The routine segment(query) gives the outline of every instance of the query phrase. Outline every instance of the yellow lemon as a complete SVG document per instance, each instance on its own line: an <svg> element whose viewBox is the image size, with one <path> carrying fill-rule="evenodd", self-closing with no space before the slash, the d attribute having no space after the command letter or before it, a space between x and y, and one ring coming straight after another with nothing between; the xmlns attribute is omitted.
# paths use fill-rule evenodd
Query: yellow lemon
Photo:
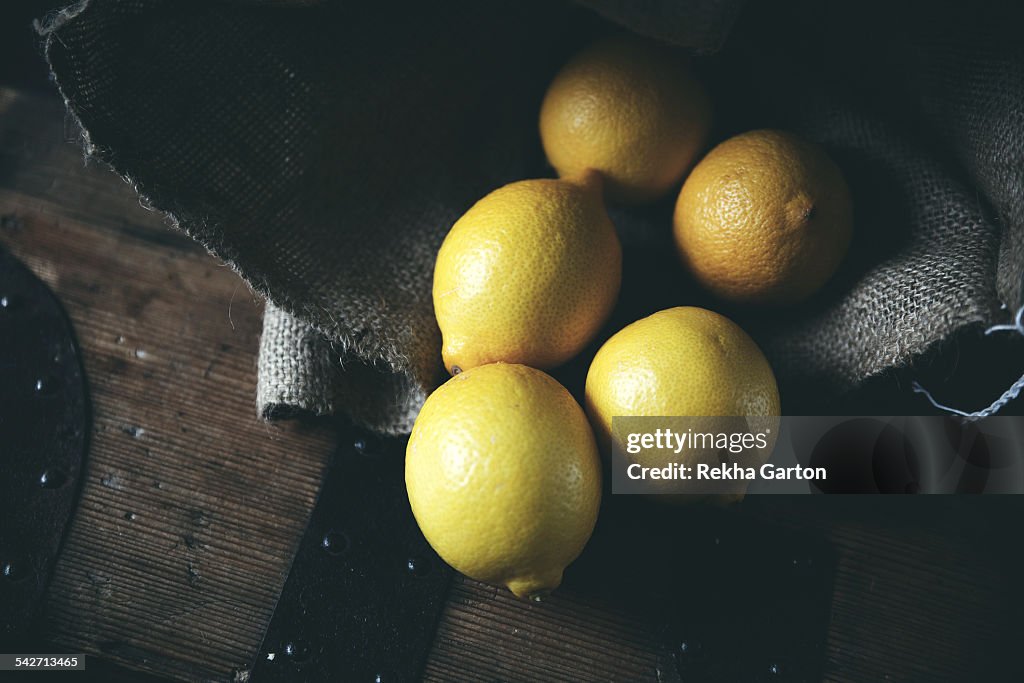
<svg viewBox="0 0 1024 683"><path fill-rule="evenodd" d="M601 499L601 467L593 434L582 410L563 386L541 371L520 365L499 363L467 370L446 382L427 399L415 423L407 448L405 475L411 508L424 536L443 559L463 574L481 581L507 586L518 597L537 597L559 586L564 568L578 556L592 533Z"/></svg>
<svg viewBox="0 0 1024 683"><path fill-rule="evenodd" d="M600 41L575 56L559 71L543 99L540 117L540 133L547 158L562 177L575 177L589 170L599 171L604 176L609 196L616 201L641 202L658 198L678 184L703 148L710 127L711 109L707 95L690 71L684 57L667 46L625 34Z"/></svg>
<svg viewBox="0 0 1024 683"><path fill-rule="evenodd" d="M755 342L737 325L720 314L697 307L678 307L661 311L627 326L611 337L597 353L588 371L585 392L587 412L603 448L611 448L612 418L618 416L659 417L663 416L718 417L725 419L687 422L685 426L698 427L695 431L723 431L729 433L746 430L755 434L767 431L767 447L747 449L743 458L751 459L742 466L762 463L770 454L777 430L773 428L780 411L779 394L772 369ZM719 465L719 448L709 447L705 449L687 449L673 459L693 465L701 461ZM651 461L641 465L662 467L668 462Z"/></svg>
<svg viewBox="0 0 1024 683"><path fill-rule="evenodd" d="M621 280L621 249L612 224L604 208L598 178L593 174L578 181L547 179L519 181L502 187L480 200L454 224L439 251L434 271L433 302L443 341L442 355L447 368L454 374L476 366L500 361L550 369L574 357L594 336L613 308Z"/></svg>
<svg viewBox="0 0 1024 683"><path fill-rule="evenodd" d="M852 231L852 210L848 188L838 167L816 146L783 131L761 130L741 134L716 146L690 173L678 198L674 219L674 234L682 259L700 283L721 297L735 301L780 304L798 303L820 288L834 273L848 248Z"/></svg>

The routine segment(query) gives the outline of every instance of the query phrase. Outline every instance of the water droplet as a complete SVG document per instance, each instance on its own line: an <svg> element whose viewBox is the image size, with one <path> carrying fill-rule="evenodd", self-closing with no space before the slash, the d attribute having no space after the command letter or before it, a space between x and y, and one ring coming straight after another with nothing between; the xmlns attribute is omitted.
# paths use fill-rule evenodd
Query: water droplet
<svg viewBox="0 0 1024 683"><path fill-rule="evenodd" d="M137 439L142 437L145 433L144 429L136 425L122 425L120 429L124 433L133 438Z"/></svg>
<svg viewBox="0 0 1024 683"><path fill-rule="evenodd" d="M103 486L114 489L119 490L122 488L122 480L116 473L109 473L102 476L100 481Z"/></svg>
<svg viewBox="0 0 1024 683"><path fill-rule="evenodd" d="M816 564L813 556L798 556L791 558L791 568L796 579L809 579L815 575L816 571Z"/></svg>
<svg viewBox="0 0 1024 683"><path fill-rule="evenodd" d="M190 513L190 520L193 525L199 527L209 527L211 523L209 517L201 510L192 510Z"/></svg>
<svg viewBox="0 0 1024 683"><path fill-rule="evenodd" d="M17 582L28 578L29 574L26 563L19 560L10 559L3 562L0 571L5 579Z"/></svg>
<svg viewBox="0 0 1024 683"><path fill-rule="evenodd" d="M770 676L778 678L784 676L786 671L786 667L781 662L775 661L768 664L767 671Z"/></svg>
<svg viewBox="0 0 1024 683"><path fill-rule="evenodd" d="M286 643L283 648L284 654L295 662L302 662L309 658L311 651L309 644L303 640L294 640Z"/></svg>
<svg viewBox="0 0 1024 683"><path fill-rule="evenodd" d="M452 376L456 376L462 373L463 371L460 366L454 365L453 365L451 369L451 372Z"/></svg>
<svg viewBox="0 0 1024 683"><path fill-rule="evenodd" d="M126 340L124 336L120 335L118 335L115 339L115 343L119 344L124 344Z"/></svg>
<svg viewBox="0 0 1024 683"><path fill-rule="evenodd" d="M407 571L412 575L418 577L423 577L430 573L431 567L431 563L427 559L420 557L412 557L407 560Z"/></svg>
<svg viewBox="0 0 1024 683"><path fill-rule="evenodd" d="M705 653L704 645L701 640L688 638L680 641L678 647L678 653L681 659L687 661L696 661L702 658Z"/></svg>
<svg viewBox="0 0 1024 683"><path fill-rule="evenodd" d="M35 380L33 387L36 394L42 396L49 396L57 393L60 387L60 383L55 377L47 376Z"/></svg>
<svg viewBox="0 0 1024 683"><path fill-rule="evenodd" d="M38 482L41 487L47 489L56 489L62 487L67 481L67 474L62 469L46 469L40 476Z"/></svg>
<svg viewBox="0 0 1024 683"><path fill-rule="evenodd" d="M374 679L374 683L388 683L392 680L391 676L384 672L380 672L375 675Z"/></svg>
<svg viewBox="0 0 1024 683"><path fill-rule="evenodd" d="M378 437L370 434L364 434L356 437L353 442L353 448L358 454L369 457L378 455L382 449L382 445Z"/></svg>
<svg viewBox="0 0 1024 683"><path fill-rule="evenodd" d="M136 514L130 511L128 511L124 513L124 519L129 520L127 521L132 521L136 519Z"/></svg>
<svg viewBox="0 0 1024 683"><path fill-rule="evenodd" d="M188 584L193 587L197 586L200 582L201 578L200 572L192 562L188 562L186 565L186 576Z"/></svg>
<svg viewBox="0 0 1024 683"><path fill-rule="evenodd" d="M17 306L17 299L8 295L4 295L0 297L0 311L9 311L14 310Z"/></svg>
<svg viewBox="0 0 1024 683"><path fill-rule="evenodd" d="M350 546L350 540L346 534L332 530L325 534L321 541L321 548L330 555L340 555L346 552Z"/></svg>

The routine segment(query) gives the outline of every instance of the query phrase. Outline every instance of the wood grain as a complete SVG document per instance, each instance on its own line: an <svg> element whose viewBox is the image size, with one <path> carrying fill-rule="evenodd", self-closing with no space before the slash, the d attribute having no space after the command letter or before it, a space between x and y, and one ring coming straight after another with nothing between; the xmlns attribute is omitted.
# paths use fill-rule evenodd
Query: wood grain
<svg viewBox="0 0 1024 683"><path fill-rule="evenodd" d="M91 392L94 428L82 496L54 577L46 612L48 629L61 648L103 656L131 667L183 679L228 679L247 666L259 645L315 499L333 439L330 428L291 422L269 425L257 419L254 406L255 362L262 308L238 277L140 205L129 187L103 168L86 167L76 146L68 144L58 103L0 91L0 215L5 216L0 240L56 291L76 326Z"/></svg>
<svg viewBox="0 0 1024 683"><path fill-rule="evenodd" d="M1022 567L1020 550L1005 551L1005 542L1021 507L1019 502L952 496L915 499L860 498L860 505L821 496L757 496L744 501L739 517L825 535L837 553L824 677L829 682L1019 680L1024 673L1012 645L1021 637L1019 581L1011 575ZM456 579L426 669L426 680L535 681L539 680L680 681L657 627L645 614L622 609L618 594L647 587L608 585L603 595L582 591L570 581L539 606L518 601L506 592L462 577ZM669 539L656 561L670 563L701 562L700 553L687 546L686 538ZM686 508L665 508L664 515L687 515ZM758 581L758 567L752 566L750 581Z"/></svg>
<svg viewBox="0 0 1024 683"><path fill-rule="evenodd" d="M574 594L569 585L556 592L540 605L519 601L508 592L459 576L455 580L427 666L425 678L432 681L469 680L537 681L542 680L593 680L626 681L658 680L658 672L665 659L655 645L657 639L656 626L639 618Z"/></svg>

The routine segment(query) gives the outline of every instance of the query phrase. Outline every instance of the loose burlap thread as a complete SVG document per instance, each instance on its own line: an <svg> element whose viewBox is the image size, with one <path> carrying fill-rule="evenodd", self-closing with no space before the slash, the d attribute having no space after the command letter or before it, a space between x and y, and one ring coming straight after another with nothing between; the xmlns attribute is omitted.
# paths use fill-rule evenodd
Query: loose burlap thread
<svg viewBox="0 0 1024 683"><path fill-rule="evenodd" d="M570 53L597 35L626 27L709 57L694 61L717 103L716 140L744 129L772 126L792 130L823 145L842 167L853 189L857 232L851 254L828 290L796 311L735 311L765 349L783 383L841 391L884 369L900 365L966 326L1005 322L1000 306L1019 308L1024 250L1024 62L1007 7L975 8L969 18L930 4L926 15L881 4L796 2L786 7L741 6L738 0L636 3L593 0L576 5L558 2L350 3L233 3L156 0L86 0L51 18L41 27L55 80L82 129L87 154L108 163L176 224L235 269L267 302L259 362L258 409L266 418L296 413L346 414L358 423L385 433L407 433L425 397L441 378L440 338L431 308L430 287L434 255L450 225L473 201L508 181L548 174L537 136L536 117L545 86ZM625 247L669 244L664 211L616 211ZM701 299L680 269L678 304Z"/></svg>

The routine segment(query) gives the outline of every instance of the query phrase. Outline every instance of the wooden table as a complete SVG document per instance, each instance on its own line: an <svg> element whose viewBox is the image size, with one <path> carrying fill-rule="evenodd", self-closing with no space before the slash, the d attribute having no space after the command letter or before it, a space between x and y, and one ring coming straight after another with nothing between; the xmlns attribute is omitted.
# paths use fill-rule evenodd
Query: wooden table
<svg viewBox="0 0 1024 683"><path fill-rule="evenodd" d="M177 679L229 680L247 668L257 650L314 502L336 436L327 422L260 422L255 414L254 393L261 304L236 275L141 206L130 188L107 170L84 163L57 100L0 89L0 239L59 295L76 326L91 390L94 422L82 497L48 594L46 629L61 649L96 655L124 667ZM837 556L825 660L828 681L969 680L980 661L1008 651L1021 634L1013 615L1021 595L1011 574L1022 566L1001 537L1022 507L1014 500L933 499L910 508L886 501L832 502L762 497L745 501L741 514L816 533L833 545ZM540 606L518 602L506 592L458 577L450 593L424 673L429 680L679 680L652 625L613 597L622 587L600 594L569 584ZM671 542L671 561L701 561L680 539Z"/></svg>

